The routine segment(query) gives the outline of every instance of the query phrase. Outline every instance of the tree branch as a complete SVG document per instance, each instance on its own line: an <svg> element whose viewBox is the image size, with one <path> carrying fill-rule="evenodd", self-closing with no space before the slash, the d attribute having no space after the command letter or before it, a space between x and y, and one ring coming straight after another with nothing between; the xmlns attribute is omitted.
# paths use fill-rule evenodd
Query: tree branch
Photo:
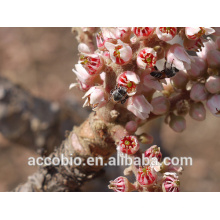
<svg viewBox="0 0 220 220"><path fill-rule="evenodd" d="M69 164L65 166L61 165L55 166L53 165L40 167L36 173L29 177L26 183L17 187L14 191L32 191L30 192L39 191L76 191L86 181L96 176L103 166L102 165L92 166L87 165L86 162L88 157L96 157L100 156L103 157L104 164L108 159L116 150L116 143L128 133L124 128L125 123L134 116L130 112L126 111L122 105L116 105L112 108L119 113L117 118L111 118L111 114L108 114L107 107L102 108L97 112L91 113L88 119L80 126L73 129L59 147L49 156L51 159L55 157L61 158L62 155L69 158L71 154L73 158L78 157L82 158L82 164L78 166ZM171 98L171 109L181 99L187 97L187 95L184 91L184 94L179 94ZM149 120L159 117L151 114Z"/></svg>
<svg viewBox="0 0 220 220"><path fill-rule="evenodd" d="M74 110L75 106L67 105L61 106L54 102L50 102L33 96L20 87L15 85L8 80L0 76L0 131L4 136L4 137L13 142L20 144L29 148L31 147L39 153L47 155L53 151L54 147L59 145L65 136L64 132L71 129L75 125L79 124L87 117L88 113L84 110L80 111L81 115Z"/></svg>

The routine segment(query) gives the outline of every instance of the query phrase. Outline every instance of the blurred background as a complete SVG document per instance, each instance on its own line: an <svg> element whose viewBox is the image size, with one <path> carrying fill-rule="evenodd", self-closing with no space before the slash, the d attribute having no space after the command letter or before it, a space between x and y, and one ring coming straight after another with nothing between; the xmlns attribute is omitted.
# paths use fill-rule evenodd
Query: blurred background
<svg viewBox="0 0 220 220"><path fill-rule="evenodd" d="M76 116L81 109L83 102L81 98L83 94L76 89L69 91L69 84L75 81L75 77L71 70L77 62L78 58L77 42L74 35L71 32L71 28L0 28L0 75L21 86L35 96L43 99L60 103L70 102L78 104L74 109ZM183 175L180 177L181 183L181 191L220 191L220 162L219 158L220 150L219 132L220 126L219 120L207 112L207 119L202 122L198 122L187 116L187 128L183 133L179 134L174 132L160 119L150 122L144 129L154 137L154 143L161 147L164 156L177 157L193 157L193 166L184 167ZM19 184L26 181L27 177L38 169L27 165L28 157L38 157L37 153L33 150L23 146L10 142L0 133L0 191L10 191ZM87 183L82 187L82 191L109 191L107 187L109 180L114 179L123 174L123 167L106 167L103 174L99 177ZM89 107L86 114L89 114Z"/></svg>

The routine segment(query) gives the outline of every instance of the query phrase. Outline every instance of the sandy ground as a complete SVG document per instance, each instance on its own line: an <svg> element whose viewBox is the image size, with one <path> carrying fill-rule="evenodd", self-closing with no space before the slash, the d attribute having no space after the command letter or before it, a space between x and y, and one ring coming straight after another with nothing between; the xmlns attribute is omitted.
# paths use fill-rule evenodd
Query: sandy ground
<svg viewBox="0 0 220 220"><path fill-rule="evenodd" d="M69 28L0 28L0 74L6 77L16 83L21 85L35 95L46 99L61 102L67 99L71 99L82 104L82 93L76 90L68 91L69 84L73 82L75 77L71 70L77 61L77 43ZM185 171L181 177L181 191L220 191L220 175L219 171L220 165L219 157L220 149L219 133L220 125L220 120L209 114L204 122L196 122L187 116L187 130L180 134L174 132L160 120L150 123L145 129L153 135L155 140L154 144L158 144L162 149L165 156L189 156L193 158L193 166L184 167ZM25 181L28 175L32 174L38 167L29 167L27 164L27 158L31 156L37 156L36 153L22 146L16 145L9 142L0 135L0 191L11 191L16 185ZM118 176L123 174L122 168L118 167L111 168L107 167L103 176L85 184L81 191L108 191L107 187L108 181ZM80 112L80 109L75 110Z"/></svg>

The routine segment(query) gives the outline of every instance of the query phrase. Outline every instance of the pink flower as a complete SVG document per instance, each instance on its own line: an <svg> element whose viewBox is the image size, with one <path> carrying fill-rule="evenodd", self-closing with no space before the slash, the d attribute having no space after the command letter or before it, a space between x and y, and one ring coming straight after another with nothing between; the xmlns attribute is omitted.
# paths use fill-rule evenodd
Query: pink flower
<svg viewBox="0 0 220 220"><path fill-rule="evenodd" d="M130 192L134 190L135 190L135 186L129 182L127 178L125 177L119 176L121 177L116 178L114 181L110 181L110 186L109 184L108 188L114 190L116 192Z"/></svg>
<svg viewBox="0 0 220 220"><path fill-rule="evenodd" d="M167 61L168 63L172 63L173 61L173 64L177 69L182 70L186 69L187 70L191 68L191 60L189 56L185 50L182 46L178 44L173 44L169 49L167 53Z"/></svg>
<svg viewBox="0 0 220 220"><path fill-rule="evenodd" d="M153 27L133 27L132 30L133 32L138 38L143 39L149 38L154 32L155 28Z"/></svg>
<svg viewBox="0 0 220 220"><path fill-rule="evenodd" d="M158 145L154 145L152 146L145 151L144 155L150 159L156 157L159 162L160 162L162 158L162 154L160 150L160 147L156 146Z"/></svg>
<svg viewBox="0 0 220 220"><path fill-rule="evenodd" d="M85 54L85 53L80 55L79 61L78 63L82 65L90 75L92 75L100 73L102 69L103 65L103 61L102 57L101 57L97 54Z"/></svg>
<svg viewBox="0 0 220 220"><path fill-rule="evenodd" d="M208 100L206 104L207 108L209 109L212 114L218 117L220 117L220 96L219 94L215 94L217 95L214 95L210 98Z"/></svg>
<svg viewBox="0 0 220 220"><path fill-rule="evenodd" d="M118 146L120 151L123 153L125 153L129 155L135 154L139 149L139 143L136 137L131 135L127 136L126 136L121 139Z"/></svg>
<svg viewBox="0 0 220 220"><path fill-rule="evenodd" d="M130 97L127 102L127 109L130 111L139 118L143 120L147 118L148 118L150 113L153 109L151 105L146 99L143 95L137 95Z"/></svg>
<svg viewBox="0 0 220 220"><path fill-rule="evenodd" d="M129 38L131 34L131 28L129 27L117 27L116 34L116 38L121 40L124 41L130 40L129 39Z"/></svg>
<svg viewBox="0 0 220 220"><path fill-rule="evenodd" d="M85 68L84 68L82 64L76 64L75 66L76 70L72 69L73 73L74 72L81 83L90 86L88 85L92 85L94 81L97 76L96 74L94 75L89 74Z"/></svg>
<svg viewBox="0 0 220 220"><path fill-rule="evenodd" d="M176 35L177 33L177 28L175 27L157 27L156 29L156 33L159 39L163 40L164 41L169 41L173 39Z"/></svg>
<svg viewBox="0 0 220 220"><path fill-rule="evenodd" d="M216 31L212 28L200 27L194 27L196 28L190 27L186 27L185 30L186 37L191 40L196 40L202 36L203 35L209 35L215 32Z"/></svg>
<svg viewBox="0 0 220 220"><path fill-rule="evenodd" d="M122 73L118 76L117 80L118 86L122 86L127 88L127 94L130 96L134 95L136 92L136 88L138 83L139 85L140 80L139 76L135 73L131 71L126 71Z"/></svg>
<svg viewBox="0 0 220 220"><path fill-rule="evenodd" d="M138 173L137 176L137 181L138 181L140 185L145 186L149 186L156 182L157 177L157 173L156 172L153 168L154 167L148 166L144 167L139 167Z"/></svg>
<svg viewBox="0 0 220 220"><path fill-rule="evenodd" d="M156 51L152 48L147 47L145 48L144 48L138 53L137 58L137 63L138 67L142 69L151 68L155 66L157 59L157 55Z"/></svg>
<svg viewBox="0 0 220 220"><path fill-rule="evenodd" d="M203 46L201 51L196 53L197 55L198 56L204 60L206 60L208 52L212 50L216 50L217 49L217 45L215 43L212 39L208 37L207 39L209 40L206 42L204 42L204 48Z"/></svg>
<svg viewBox="0 0 220 220"><path fill-rule="evenodd" d="M130 46L124 43L120 40L117 41L118 44L113 44L109 42L105 42L105 46L110 53L111 60L115 63L121 65L127 64L131 59L132 57L132 50Z"/></svg>
<svg viewBox="0 0 220 220"><path fill-rule="evenodd" d="M83 99L86 98L86 100L83 106L83 107L88 106L92 106L93 111L94 110L98 110L96 109L103 107L107 102L107 98L104 89L100 86L93 86L87 91L83 97Z"/></svg>
<svg viewBox="0 0 220 220"><path fill-rule="evenodd" d="M170 172L165 172L163 177L163 181L162 186L163 192L179 192L180 190L180 182L176 173Z"/></svg>

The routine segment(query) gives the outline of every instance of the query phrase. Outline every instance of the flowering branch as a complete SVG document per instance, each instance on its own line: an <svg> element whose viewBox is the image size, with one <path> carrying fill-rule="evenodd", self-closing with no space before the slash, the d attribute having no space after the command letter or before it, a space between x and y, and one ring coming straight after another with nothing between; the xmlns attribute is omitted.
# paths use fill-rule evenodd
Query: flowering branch
<svg viewBox="0 0 220 220"><path fill-rule="evenodd" d="M180 190L180 183L178 175L181 174L182 168L171 164L166 160L162 160L160 148L155 145L144 152L145 158L151 162L147 165L135 165L135 156L140 156L139 143L152 143L152 139L149 134L135 135L136 130L145 123L160 116L165 116L165 123L169 124L170 128L177 132L182 132L186 127L185 115L189 114L194 119L200 121L205 119L206 112L203 102L206 102L207 108L216 116L220 116L220 79L219 75L220 61L219 49L220 41L218 37L214 42L210 37L203 37L215 33L215 29L207 28L145 27L137 27L133 28L124 27L120 28L101 28L101 32L96 34L97 48L95 51L91 39L95 34L94 29L79 29L78 41L83 42L78 47L80 54L78 63L73 70L77 77L77 83L70 84L70 88L76 87L85 92L83 97L85 101L84 106L91 106L95 112L79 127L70 132L69 136L62 144L50 157L61 157L61 153L68 157L71 153L74 157L79 156L85 162L89 156L102 156L105 162L116 150L129 156L134 163L125 170L125 176L132 173L136 176L134 183L130 183L125 177L119 177L110 182L109 188L118 191L153 191L176 192ZM37 190L44 191L75 191L85 180L92 178L103 166L63 166L59 166L42 167L38 173L42 180L38 185ZM31 177L27 183L17 188L17 192L26 189L32 191L36 191L36 181ZM162 60L164 64L160 71L157 66L158 60ZM189 56L188 50L196 51L198 56ZM178 38L184 46L169 41ZM158 161L156 166L152 164L154 160ZM85 34L91 37L86 39Z"/></svg>

